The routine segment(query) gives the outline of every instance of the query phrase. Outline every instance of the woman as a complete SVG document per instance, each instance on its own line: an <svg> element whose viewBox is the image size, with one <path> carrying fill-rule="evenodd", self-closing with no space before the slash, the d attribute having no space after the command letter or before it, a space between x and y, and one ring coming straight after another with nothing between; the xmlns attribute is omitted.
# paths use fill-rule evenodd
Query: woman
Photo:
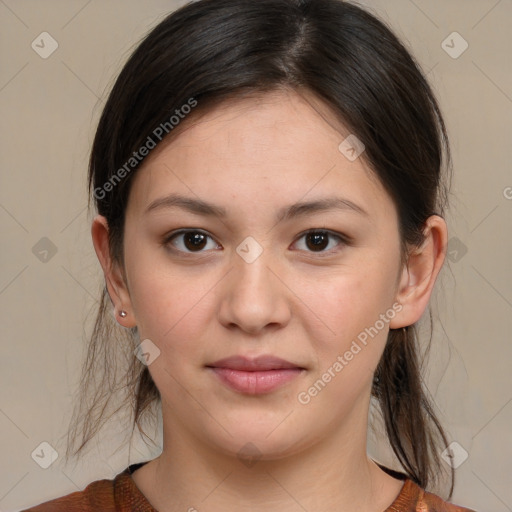
<svg viewBox="0 0 512 512"><path fill-rule="evenodd" d="M386 26L359 7L337 0L199 0L176 11L154 28L132 55L116 81L100 120L90 158L89 184L98 212L92 224L92 239L107 282L85 366L80 410L70 433L70 447L78 439L78 455L103 424L117 377L116 351L130 356L126 387L137 427L160 404L163 421L163 450L155 459L128 467L114 479L92 482L86 489L28 510L217 511L231 510L467 511L428 491L443 475L440 453L449 444L422 388L414 328L426 309L446 251L447 229L443 216L450 159L446 130L435 97L413 58ZM398 471L381 465L366 454L366 438L371 397L378 401L391 445L402 467ZM124 344L110 317L111 312L131 338Z"/></svg>

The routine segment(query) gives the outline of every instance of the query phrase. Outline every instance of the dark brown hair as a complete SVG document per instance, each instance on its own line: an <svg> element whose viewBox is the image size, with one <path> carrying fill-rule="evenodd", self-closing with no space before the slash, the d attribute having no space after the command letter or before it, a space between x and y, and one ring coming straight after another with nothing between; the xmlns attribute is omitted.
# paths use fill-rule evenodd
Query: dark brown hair
<svg viewBox="0 0 512 512"><path fill-rule="evenodd" d="M421 245L425 220L433 214L444 215L451 166L447 132L435 96L415 60L385 24L360 7L341 0L202 0L185 5L161 21L142 41L123 68L110 93L99 122L90 157L89 186L98 212L108 220L112 259L123 268L123 233L125 213L132 179L143 160L129 160L150 140L160 142L155 133L173 136L171 116L190 112L184 122L226 101L245 94L263 93L284 88L309 91L328 105L335 116L365 145L364 158L393 200L398 210L403 262L407 262L407 247ZM128 406L132 415L132 436L136 425L142 434L144 420L153 418L152 408L161 398L147 368L133 354L137 329L127 331L117 325L110 314L111 302L105 287L85 361L78 402L68 437L68 454L78 455L111 415ZM390 444L408 477L425 489L443 472L440 450L448 441L429 401L422 379L415 325L406 329L390 330L371 394L379 403ZM455 475L451 469L451 498ZM124 400L119 401L119 393L124 393ZM182 106L194 104L194 109ZM119 406L112 412L112 404Z"/></svg>

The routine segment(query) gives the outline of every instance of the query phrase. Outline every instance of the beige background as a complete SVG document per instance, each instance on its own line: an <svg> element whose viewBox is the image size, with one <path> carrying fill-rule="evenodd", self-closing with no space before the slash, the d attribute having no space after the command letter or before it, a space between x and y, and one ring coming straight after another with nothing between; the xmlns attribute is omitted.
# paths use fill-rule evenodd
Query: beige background
<svg viewBox="0 0 512 512"><path fill-rule="evenodd" d="M139 38L180 2L165 0L45 0L0 0L0 68L1 148L0 222L2 233L0 292L2 351L0 362L0 511L14 511L82 488L93 479L111 478L128 465L156 455L138 442L129 457L127 449L105 456L113 441L103 438L91 455L76 467L62 467L60 458L47 469L40 468L30 455L45 440L61 454L84 342L96 304L101 278L90 239L85 184L87 157L98 116L113 78ZM391 24L415 53L437 92L452 138L455 177L449 221L451 255L438 286L434 305L440 319L436 324L428 383L450 437L468 452L468 457L457 469L454 502L487 512L512 511L512 440L511 332L512 304L511 242L512 199L511 146L512 88L510 57L512 53L512 2L508 0L369 0L363 3ZM30 45L45 30L58 42L58 48L47 60L40 57ZM456 30L470 46L456 59L443 50L442 42ZM49 252L45 263L38 241L45 236L52 242L58 252ZM390 454L370 437L372 455L386 462ZM462 40L446 41L457 52ZM113 427L114 442L121 426Z"/></svg>

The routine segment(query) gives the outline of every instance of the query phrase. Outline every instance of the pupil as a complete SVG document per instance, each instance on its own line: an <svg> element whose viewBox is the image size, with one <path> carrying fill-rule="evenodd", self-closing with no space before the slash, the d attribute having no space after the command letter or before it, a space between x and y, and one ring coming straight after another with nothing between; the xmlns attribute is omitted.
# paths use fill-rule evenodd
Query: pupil
<svg viewBox="0 0 512 512"><path fill-rule="evenodd" d="M185 245L186 245L188 249L199 249L203 247L204 248L206 236L200 233L188 233L185 237ZM190 247L189 245L190 242Z"/></svg>
<svg viewBox="0 0 512 512"><path fill-rule="evenodd" d="M310 248L308 245L309 248L318 249L323 249L328 245L327 242L327 233L309 233L307 236L307 241L312 243L313 244Z"/></svg>

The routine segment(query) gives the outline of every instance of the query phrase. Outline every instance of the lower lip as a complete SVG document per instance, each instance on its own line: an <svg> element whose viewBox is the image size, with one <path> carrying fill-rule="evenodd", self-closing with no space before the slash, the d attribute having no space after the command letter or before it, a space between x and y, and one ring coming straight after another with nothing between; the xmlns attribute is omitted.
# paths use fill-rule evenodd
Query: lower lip
<svg viewBox="0 0 512 512"><path fill-rule="evenodd" d="M242 393L254 395L266 393L273 391L289 382L298 376L303 370L299 368L280 369L263 371L247 371L235 370L227 368L211 368L224 384L237 391Z"/></svg>

